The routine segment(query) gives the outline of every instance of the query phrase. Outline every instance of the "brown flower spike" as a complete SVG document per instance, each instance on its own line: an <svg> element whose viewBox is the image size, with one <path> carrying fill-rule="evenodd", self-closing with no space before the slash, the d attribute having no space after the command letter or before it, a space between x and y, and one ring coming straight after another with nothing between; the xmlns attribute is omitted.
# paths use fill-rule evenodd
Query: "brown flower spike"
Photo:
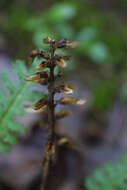
<svg viewBox="0 0 127 190"><path fill-rule="evenodd" d="M56 137L55 130L55 120L63 118L72 115L73 111L62 110L58 111L55 115L55 109L58 104L67 105L71 105L75 106L82 105L87 101L84 99L73 98L72 96L64 96L59 100L55 100L55 94L57 93L72 94L74 90L75 89L73 85L67 84L56 85L56 78L57 80L61 76L61 72L57 74L57 76L54 75L54 70L56 66L59 67L65 67L67 66L67 62L70 58L70 56L57 55L55 51L60 48L66 49L71 48L73 48L79 45L79 42L72 42L66 39L62 39L58 41L50 37L46 37L48 38L43 39L43 43L44 43L50 46L50 52L43 52L45 51L35 49L30 53L29 60L29 61L31 65L35 57L40 58L46 59L40 64L35 68L40 71L30 76L28 76L24 79L30 82L34 82L43 85L47 85L48 93L48 98L43 98L40 100L35 104L29 108L27 108L27 111L32 112L40 112L47 111L48 113L48 129L49 133L47 141L47 144L45 148L45 158L43 164L43 172L42 179L41 190L47 190L48 182L49 175L52 168L53 157L56 153L55 148L56 150L56 146L58 146L64 141L58 141ZM66 144L68 144L71 149L73 146L69 140L66 140ZM44 70L48 68L48 72Z"/></svg>

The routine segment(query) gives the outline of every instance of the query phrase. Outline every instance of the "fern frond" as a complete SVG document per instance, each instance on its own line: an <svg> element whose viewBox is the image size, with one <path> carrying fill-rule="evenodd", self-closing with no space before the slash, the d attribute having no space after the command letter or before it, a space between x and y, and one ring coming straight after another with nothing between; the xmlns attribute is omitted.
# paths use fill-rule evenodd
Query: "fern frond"
<svg viewBox="0 0 127 190"><path fill-rule="evenodd" d="M24 77L34 72L35 68L35 64L29 71L26 67L24 62L19 60L13 64L13 65L15 73L17 73L19 80L17 81L10 79L9 75L8 70L6 70L2 73L1 77L3 82L2 85L4 85L0 89L0 152L4 152L12 150L11 149L11 144L16 144L17 142L17 137L15 133L16 132L20 132L18 131L24 132L24 126L16 121L14 117L16 115L23 115L25 114L24 107L22 103L24 101L29 101L34 102L41 98L44 94L41 92L37 91L33 91L30 89L33 85L33 83L29 83L24 80ZM9 97L6 92L8 89L9 93Z"/></svg>
<svg viewBox="0 0 127 190"><path fill-rule="evenodd" d="M115 165L111 164L105 164L104 169L97 169L92 176L88 177L85 183L85 186L87 190L126 190L127 188L127 154L125 155L124 155L122 159Z"/></svg>

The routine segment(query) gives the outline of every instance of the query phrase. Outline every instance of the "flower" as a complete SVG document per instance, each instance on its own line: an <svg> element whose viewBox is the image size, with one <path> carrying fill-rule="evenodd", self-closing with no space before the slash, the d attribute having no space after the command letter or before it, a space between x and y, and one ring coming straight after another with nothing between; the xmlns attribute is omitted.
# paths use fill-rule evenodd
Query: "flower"
<svg viewBox="0 0 127 190"><path fill-rule="evenodd" d="M50 57L48 53L41 50L35 49L31 51L29 58L29 62L31 65L35 57L47 59L51 58Z"/></svg>
<svg viewBox="0 0 127 190"><path fill-rule="evenodd" d="M42 71L44 72L38 72L30 76L25 78L26 81L34 82L38 82L37 83L41 80L39 79L47 79L49 77L49 73L46 71Z"/></svg>
<svg viewBox="0 0 127 190"><path fill-rule="evenodd" d="M60 92L62 92L66 94L72 94L74 89L74 86L70 85L61 85L60 88Z"/></svg>
<svg viewBox="0 0 127 190"><path fill-rule="evenodd" d="M56 64L61 67L63 67L63 68L67 66L67 62L63 59L62 58L57 60L56 59Z"/></svg>
<svg viewBox="0 0 127 190"><path fill-rule="evenodd" d="M70 111L66 110L61 110L56 113L56 118L59 119L70 116L74 113L73 112L69 110Z"/></svg>
<svg viewBox="0 0 127 190"><path fill-rule="evenodd" d="M67 105L67 104L76 106L81 105L82 105L87 102L86 101L85 99L80 99L74 98L70 96L65 96L60 99L60 104Z"/></svg>
<svg viewBox="0 0 127 190"><path fill-rule="evenodd" d="M35 104L32 106L28 108L26 108L26 112L33 113L37 113L45 111L47 108L48 100L46 99L42 99L40 100Z"/></svg>
<svg viewBox="0 0 127 190"><path fill-rule="evenodd" d="M74 48L80 45L80 43L76 41L74 41L72 42L66 39L61 39L63 40L58 41L57 46L57 48Z"/></svg>
<svg viewBox="0 0 127 190"><path fill-rule="evenodd" d="M48 62L44 62L46 61L43 62L39 65L36 67L36 69L41 70L43 70L48 67Z"/></svg>

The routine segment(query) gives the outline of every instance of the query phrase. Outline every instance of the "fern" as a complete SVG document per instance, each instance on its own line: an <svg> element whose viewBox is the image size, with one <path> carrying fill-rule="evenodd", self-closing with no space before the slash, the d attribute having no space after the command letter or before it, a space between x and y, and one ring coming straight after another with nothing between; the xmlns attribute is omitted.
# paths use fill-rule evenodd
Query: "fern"
<svg viewBox="0 0 127 190"><path fill-rule="evenodd" d="M104 169L99 169L95 171L92 177L88 177L85 184L87 190L126 190L127 188L127 154L125 155L124 155L122 159L115 165L111 164L106 164L104 167Z"/></svg>
<svg viewBox="0 0 127 190"><path fill-rule="evenodd" d="M15 120L15 115L20 115L20 116L25 114L24 107L25 106L21 103L24 101L31 101L33 102L37 100L44 95L42 92L30 90L31 86L33 86L33 84L29 83L24 80L24 77L34 72L35 66L35 64L29 71L26 67L24 62L19 60L13 64L14 71L18 74L19 79L17 83L14 79L13 81L9 76L8 70L3 71L1 75L2 81L3 81L2 85L3 85L0 89L0 152L7 152L11 150L11 145L17 143L17 137L16 133L20 131L20 132L24 132L25 129L23 125ZM7 94L7 88L9 92L9 97Z"/></svg>

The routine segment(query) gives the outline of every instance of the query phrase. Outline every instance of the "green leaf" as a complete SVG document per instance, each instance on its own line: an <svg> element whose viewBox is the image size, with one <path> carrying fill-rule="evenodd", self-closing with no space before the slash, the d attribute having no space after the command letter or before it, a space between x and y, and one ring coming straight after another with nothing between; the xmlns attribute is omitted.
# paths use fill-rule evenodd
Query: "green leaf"
<svg viewBox="0 0 127 190"><path fill-rule="evenodd" d="M127 154L125 154L121 160L115 165L111 164L105 164L104 168L103 169L99 169L95 170L94 174L86 179L85 186L87 190L126 190L127 188L127 166L126 168L127 162Z"/></svg>
<svg viewBox="0 0 127 190"><path fill-rule="evenodd" d="M8 72L7 70L2 73L1 77L3 81L2 85L3 84L2 88L0 88L0 97L1 95L0 104L0 152L4 152L4 148L5 148L5 152L10 150L10 144L16 144L17 142L17 137L14 132L24 132L25 130L24 126L16 121L15 119L15 115L17 115L21 116L25 114L24 108L23 101L30 101L35 102L43 96L45 96L45 93L32 90L33 83L28 82L24 80L24 77L31 74L35 72L35 68L37 63L39 63L35 60L32 67L28 70L26 67L24 62L20 60L19 60L14 63L13 62L14 72L18 74L19 80L15 82L9 77ZM8 89L10 93L8 96L6 93Z"/></svg>

